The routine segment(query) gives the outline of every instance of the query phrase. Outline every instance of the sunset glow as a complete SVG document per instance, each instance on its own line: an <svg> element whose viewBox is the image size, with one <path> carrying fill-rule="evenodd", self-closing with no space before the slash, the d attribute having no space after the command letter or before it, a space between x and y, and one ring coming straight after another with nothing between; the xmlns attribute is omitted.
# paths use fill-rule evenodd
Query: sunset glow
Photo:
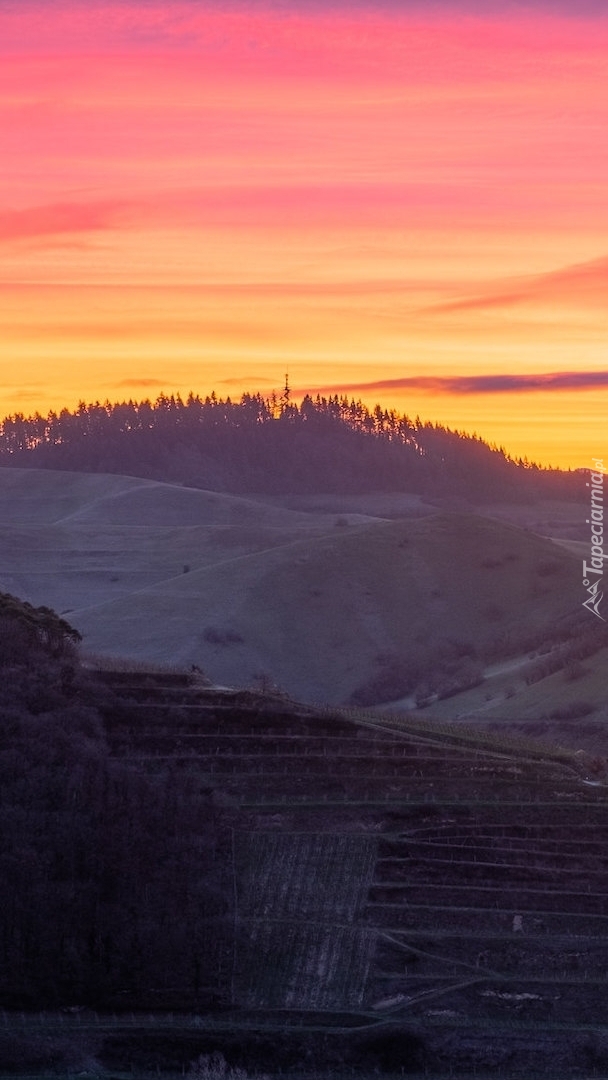
<svg viewBox="0 0 608 1080"><path fill-rule="evenodd" d="M0 4L0 415L176 391L239 395L244 390L279 391L287 367L294 391L342 392L479 434L518 456L576 468L605 453L608 404L608 96L606 92L608 17L592 5L423 3L201 2L30 3Z"/></svg>

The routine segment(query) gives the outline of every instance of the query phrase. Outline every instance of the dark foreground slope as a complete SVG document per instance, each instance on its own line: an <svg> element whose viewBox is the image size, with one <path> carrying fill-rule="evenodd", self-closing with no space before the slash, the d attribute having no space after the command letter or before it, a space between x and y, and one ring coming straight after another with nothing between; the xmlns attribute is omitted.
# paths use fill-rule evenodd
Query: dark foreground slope
<svg viewBox="0 0 608 1080"><path fill-rule="evenodd" d="M163 794L163 815L176 803L193 806L205 791L217 814L216 875L223 901L215 956L202 956L213 913L193 907L186 946L180 934L188 890L167 904L160 893L163 864L175 876L180 866L162 844L166 828L159 816L131 860L156 870L132 878L130 915L119 913L113 929L131 958L122 971L80 997L73 988L62 1000L86 1008L75 1014L5 1017L4 1049L24 1038L79 1040L105 1069L179 1069L198 1055L220 1049L230 1062L255 1070L382 1071L422 1076L583 1077L608 1069L608 1028L605 1017L608 910L605 881L608 807L602 762L526 743L503 745L462 730L386 719L380 724L367 715L302 707L281 698L213 690L179 676L108 674L97 690L110 771L118 769ZM204 818L189 830L189 867L208 879ZM115 845L128 835L134 806L117 797ZM160 911L166 912L160 933L146 929ZM97 900L111 903L113 883L107 880ZM150 954L165 958L150 975ZM48 991L35 1004L49 1006ZM182 843L183 822L174 835Z"/></svg>

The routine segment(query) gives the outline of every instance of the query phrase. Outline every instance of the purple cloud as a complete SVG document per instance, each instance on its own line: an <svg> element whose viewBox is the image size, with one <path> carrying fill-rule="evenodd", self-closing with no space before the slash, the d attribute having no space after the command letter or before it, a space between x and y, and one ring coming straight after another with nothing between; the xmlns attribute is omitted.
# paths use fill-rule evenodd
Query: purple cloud
<svg viewBox="0 0 608 1080"><path fill-rule="evenodd" d="M378 380L361 383L340 383L318 387L302 389L298 393L327 393L407 390L411 389L431 394L471 395L476 394L494 394L518 392L583 390L608 387L608 370L600 371L580 371L528 374L508 374L436 377L432 376L423 376Z"/></svg>

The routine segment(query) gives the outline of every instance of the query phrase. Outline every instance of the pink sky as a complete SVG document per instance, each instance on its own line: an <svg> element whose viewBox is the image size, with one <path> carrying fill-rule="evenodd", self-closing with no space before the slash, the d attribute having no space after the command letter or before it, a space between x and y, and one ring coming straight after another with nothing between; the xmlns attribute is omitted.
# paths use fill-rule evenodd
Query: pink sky
<svg viewBox="0 0 608 1080"><path fill-rule="evenodd" d="M608 200L608 98L605 92L608 18L570 6L427 4L303 4L125 3L19 3L0 10L0 414L176 389L225 392L280 387L286 365L294 387L360 387L363 397L477 432L519 455L581 466L604 453L608 390L596 373L607 370ZM519 376L515 382L459 383L456 376ZM527 376L583 372L583 379L530 380Z"/></svg>

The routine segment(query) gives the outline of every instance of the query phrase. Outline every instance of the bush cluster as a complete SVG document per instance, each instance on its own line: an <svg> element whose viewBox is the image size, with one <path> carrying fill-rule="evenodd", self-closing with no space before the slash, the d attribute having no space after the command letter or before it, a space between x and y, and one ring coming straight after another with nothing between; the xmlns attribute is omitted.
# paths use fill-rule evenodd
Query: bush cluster
<svg viewBox="0 0 608 1080"><path fill-rule="evenodd" d="M11 598L0 624L0 836L0 1004L5 1007L36 1008L78 1005L95 1007L142 1004L146 1007L174 1004L176 987L189 1007L210 992L210 971L215 971L231 894L224 881L225 835L209 794L193 776L168 772L150 775L111 756L99 707L111 708L111 701L102 702L104 691L80 670L73 648L74 634L53 612L43 611L42 631L37 613Z"/></svg>

